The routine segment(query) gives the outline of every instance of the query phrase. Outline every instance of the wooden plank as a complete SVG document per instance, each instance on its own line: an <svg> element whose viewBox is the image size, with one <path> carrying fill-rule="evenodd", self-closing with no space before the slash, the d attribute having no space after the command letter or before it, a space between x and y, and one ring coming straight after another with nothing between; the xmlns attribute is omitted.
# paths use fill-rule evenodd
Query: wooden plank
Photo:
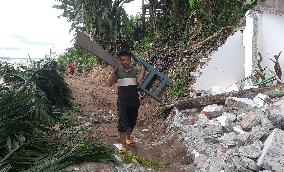
<svg viewBox="0 0 284 172"><path fill-rule="evenodd" d="M96 43L90 40L90 38L82 33L83 32L77 31L77 39L81 47L94 54L99 58L101 59L110 65L114 67L121 68L121 65L118 59L114 57L105 50L102 48Z"/></svg>

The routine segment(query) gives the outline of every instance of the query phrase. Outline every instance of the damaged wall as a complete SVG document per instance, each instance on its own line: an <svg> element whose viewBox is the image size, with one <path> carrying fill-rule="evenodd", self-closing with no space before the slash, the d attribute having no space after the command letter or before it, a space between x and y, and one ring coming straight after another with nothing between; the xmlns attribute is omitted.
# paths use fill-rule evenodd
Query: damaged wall
<svg viewBox="0 0 284 172"><path fill-rule="evenodd" d="M197 90L207 90L214 86L228 87L232 84L244 78L244 56L245 50L243 44L243 37L241 31L238 31L231 36L227 39L226 43L210 56L210 60L204 68L200 70L201 76L197 78L193 88Z"/></svg>
<svg viewBox="0 0 284 172"><path fill-rule="evenodd" d="M210 90L216 86L221 87L224 89L250 75L256 66L257 51L261 53L263 57L262 66L267 67L273 71L274 71L274 63L269 58L275 59L272 57L282 51L282 53L279 60L282 71L282 81L284 81L284 16L281 12L282 7L282 3L276 4L276 8L266 8L266 6L258 6L251 16L248 12L246 24L246 27L243 33L237 32L232 36L227 39L226 43L215 52L209 59L206 66L200 70L201 75L197 77L193 88L197 90ZM283 2L283 10L284 12L284 0Z"/></svg>
<svg viewBox="0 0 284 172"><path fill-rule="evenodd" d="M270 58L274 59L274 57L273 56L277 54L281 51L282 51L282 53L279 59L280 64L282 69L282 81L284 81L283 79L284 75L284 15L277 15L273 14L263 13L258 16L258 51L262 54L263 58L263 62L262 63L263 67L267 66L274 71L274 63L270 60L268 59Z"/></svg>

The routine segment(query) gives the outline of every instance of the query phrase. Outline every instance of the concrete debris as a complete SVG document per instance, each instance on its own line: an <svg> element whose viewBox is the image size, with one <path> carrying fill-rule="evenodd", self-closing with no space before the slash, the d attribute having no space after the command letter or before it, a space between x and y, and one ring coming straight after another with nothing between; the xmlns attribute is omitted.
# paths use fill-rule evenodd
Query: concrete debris
<svg viewBox="0 0 284 172"><path fill-rule="evenodd" d="M243 131L240 125L237 125L233 127L233 130L238 133L243 134L245 134L245 131Z"/></svg>
<svg viewBox="0 0 284 172"><path fill-rule="evenodd" d="M265 141L264 143L264 147L261 155L257 161L257 165L262 167L267 170L278 171L283 171L284 167L284 131L277 128L273 130L273 131Z"/></svg>
<svg viewBox="0 0 284 172"><path fill-rule="evenodd" d="M232 146L236 145L237 141L237 137L236 133L232 132L228 133L225 133L220 139L222 143L228 146Z"/></svg>
<svg viewBox="0 0 284 172"><path fill-rule="evenodd" d="M202 155L197 156L194 160L193 164L195 165L197 169L200 169L206 161L208 158L207 156L202 154Z"/></svg>
<svg viewBox="0 0 284 172"><path fill-rule="evenodd" d="M176 109L167 120L168 126L167 128L168 132L178 132L182 142L187 149L189 154L195 154L194 164L197 172L208 171L208 172L225 171L261 171L265 172L272 171L283 171L284 167L284 104L284 98L276 98L271 100L265 95L259 94L253 99L229 97L224 106L215 105L210 105L199 111L197 109L180 111ZM278 103L267 103L275 100Z"/></svg>
<svg viewBox="0 0 284 172"><path fill-rule="evenodd" d="M260 147L256 145L252 144L253 145L241 146L239 149L240 155L250 158L258 158L261 154L261 147Z"/></svg>
<svg viewBox="0 0 284 172"><path fill-rule="evenodd" d="M222 110L223 106L219 106L215 104L211 105L209 105L205 107L204 108L201 112L203 114L208 118L211 119L211 118L215 118L221 115L222 115Z"/></svg>
<svg viewBox="0 0 284 172"><path fill-rule="evenodd" d="M254 103L255 101L258 107L263 107L268 101L269 103L269 97L266 95L260 93L253 98Z"/></svg>
<svg viewBox="0 0 284 172"><path fill-rule="evenodd" d="M225 102L225 103L227 106L232 108L233 109L238 109L236 110L245 109L250 109L254 107L258 107L258 104L254 101L250 99L246 98L229 97L228 97Z"/></svg>
<svg viewBox="0 0 284 172"><path fill-rule="evenodd" d="M263 116L263 112L259 111L258 113L255 112L251 112L246 115L245 116L240 124L243 129L246 130L251 129L251 128L256 126L260 124L261 120L261 119L264 115Z"/></svg>

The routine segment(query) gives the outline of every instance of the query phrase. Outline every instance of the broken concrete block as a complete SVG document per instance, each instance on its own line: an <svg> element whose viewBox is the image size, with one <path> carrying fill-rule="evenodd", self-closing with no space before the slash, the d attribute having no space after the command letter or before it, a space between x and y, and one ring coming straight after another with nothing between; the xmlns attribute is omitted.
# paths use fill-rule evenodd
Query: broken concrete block
<svg viewBox="0 0 284 172"><path fill-rule="evenodd" d="M257 107L257 105L253 100L245 98L229 97L228 97L225 102L225 103L228 107L232 107L231 108L240 110L241 109L251 109L255 107Z"/></svg>
<svg viewBox="0 0 284 172"><path fill-rule="evenodd" d="M210 136L216 135L220 135L223 134L222 126L218 125L207 125L207 126L204 130L205 133Z"/></svg>
<svg viewBox="0 0 284 172"><path fill-rule="evenodd" d="M230 125L236 118L236 115L235 115L231 113L227 113L225 112L222 114L223 115L216 118L220 123L223 127Z"/></svg>
<svg viewBox="0 0 284 172"><path fill-rule="evenodd" d="M251 145L241 146L239 149L240 154L243 156L250 158L258 158L261 154L261 150L259 146L252 144Z"/></svg>
<svg viewBox="0 0 284 172"><path fill-rule="evenodd" d="M266 117L261 118L261 124L262 128L264 128L266 130L270 130L275 128L271 121L265 116Z"/></svg>
<svg viewBox="0 0 284 172"><path fill-rule="evenodd" d="M258 125L259 123L260 125L261 119L264 115L265 114L261 111L252 111L248 113L242 120L240 124L243 129L246 130L247 130Z"/></svg>
<svg viewBox="0 0 284 172"><path fill-rule="evenodd" d="M227 116L223 115L216 118L220 123L222 127L223 125L223 127L227 125L228 125L227 120L226 122Z"/></svg>
<svg viewBox="0 0 284 172"><path fill-rule="evenodd" d="M233 158L232 156L232 161L234 166L235 166L237 171L245 171L246 169L243 165L243 163L241 159L242 158L237 157L239 156L234 156Z"/></svg>
<svg viewBox="0 0 284 172"><path fill-rule="evenodd" d="M216 160L217 159L213 160L213 161L210 167L209 168L208 172L215 172L219 171L217 172L224 170L224 169L226 166L226 164L224 160L222 159L218 159Z"/></svg>
<svg viewBox="0 0 284 172"><path fill-rule="evenodd" d="M271 109L270 108L269 113L267 116L268 118L272 123L275 127L280 128L282 128L280 129L284 128L284 113L281 112L281 109Z"/></svg>
<svg viewBox="0 0 284 172"><path fill-rule="evenodd" d="M235 114L231 113L224 112L222 115L228 116L227 117L228 122L232 122L235 121L237 116Z"/></svg>
<svg viewBox="0 0 284 172"><path fill-rule="evenodd" d="M267 136L270 134L268 133L269 131L259 125L255 127L252 127L252 129L249 133L250 137L249 138L249 143L254 143L254 142L259 140L265 136Z"/></svg>
<svg viewBox="0 0 284 172"><path fill-rule="evenodd" d="M242 156L241 159L243 163L243 166L248 169L251 170L255 171L259 170L259 167L255 161L249 158L245 157Z"/></svg>
<svg viewBox="0 0 284 172"><path fill-rule="evenodd" d="M183 125L192 125L196 124L197 120L198 120L197 117L193 116L191 117L189 117L185 119L181 122Z"/></svg>
<svg viewBox="0 0 284 172"><path fill-rule="evenodd" d="M265 129L264 129L259 125L260 126L253 127L251 131L250 132L246 132L243 134L239 134L237 137L237 142L238 146L244 146L242 145L252 144L258 141L267 134L267 130L266 132Z"/></svg>
<svg viewBox="0 0 284 172"><path fill-rule="evenodd" d="M233 130L238 133L243 134L245 134L245 131L243 131L241 126L239 125L237 125L233 127Z"/></svg>
<svg viewBox="0 0 284 172"><path fill-rule="evenodd" d="M277 128L273 130L273 131L265 141L264 144L264 148L263 148L261 156L259 157L257 161L257 165L262 167L267 170L270 170L278 172L283 171L284 167L284 131L281 130Z"/></svg>
<svg viewBox="0 0 284 172"><path fill-rule="evenodd" d="M237 141L237 135L233 132L229 132L231 133L225 133L220 139L222 143L228 146L232 146L236 145Z"/></svg>
<svg viewBox="0 0 284 172"><path fill-rule="evenodd" d="M201 168L208 158L206 155L200 154L202 155L197 156L194 160L193 164L195 165L197 169Z"/></svg>
<svg viewBox="0 0 284 172"><path fill-rule="evenodd" d="M256 95L253 99L253 100L257 105L259 107L263 107L266 103L267 102L269 101L269 96L268 96L264 94L259 93L259 94Z"/></svg>
<svg viewBox="0 0 284 172"><path fill-rule="evenodd" d="M200 169L197 170L200 172L219 172L225 169L226 165L225 161L223 159L214 157L215 158L211 157L207 159L207 160Z"/></svg>
<svg viewBox="0 0 284 172"><path fill-rule="evenodd" d="M204 109L200 112L203 114L209 119L215 118L219 116L221 116L222 112L222 110L223 106L218 105L214 104L213 105L209 105L203 108Z"/></svg>
<svg viewBox="0 0 284 172"><path fill-rule="evenodd" d="M249 140L250 136L250 134L246 132L243 134L238 135L237 140L238 147L239 146L246 145Z"/></svg>

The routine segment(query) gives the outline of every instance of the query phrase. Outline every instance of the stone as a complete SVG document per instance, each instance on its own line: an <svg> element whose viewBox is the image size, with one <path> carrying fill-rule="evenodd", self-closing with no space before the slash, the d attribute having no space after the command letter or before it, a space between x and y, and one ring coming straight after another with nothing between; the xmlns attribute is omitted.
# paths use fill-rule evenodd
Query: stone
<svg viewBox="0 0 284 172"><path fill-rule="evenodd" d="M223 112L223 114L221 114L227 116L228 123L229 122L234 122L236 120L237 116L235 114L231 113Z"/></svg>
<svg viewBox="0 0 284 172"><path fill-rule="evenodd" d="M244 132L246 133L240 134L237 136L237 142L238 146L246 145L249 140L250 134L248 132Z"/></svg>
<svg viewBox="0 0 284 172"><path fill-rule="evenodd" d="M215 159L209 168L208 172L215 172L219 171L224 170L224 169L226 166L226 164L224 160L222 159Z"/></svg>
<svg viewBox="0 0 284 172"><path fill-rule="evenodd" d="M209 119L215 118L222 115L222 110L223 106L218 105L215 104L211 105L205 106L201 112L203 114Z"/></svg>
<svg viewBox="0 0 284 172"><path fill-rule="evenodd" d="M267 116L268 118L275 127L278 128L284 129L284 112L283 114L281 109L271 109L270 108L269 113Z"/></svg>
<svg viewBox="0 0 284 172"><path fill-rule="evenodd" d="M236 115L235 115L231 113L224 112L221 114L223 115L216 118L220 123L223 127L228 126L236 119Z"/></svg>
<svg viewBox="0 0 284 172"><path fill-rule="evenodd" d="M194 160L193 164L195 165L197 169L201 168L204 163L205 163L208 158L206 155L200 154L202 155L197 156Z"/></svg>
<svg viewBox="0 0 284 172"><path fill-rule="evenodd" d="M281 130L277 128L273 130L273 131L265 141L264 143L264 147L260 156L257 161L257 165L267 170L270 170L278 172L283 171L284 167L284 131Z"/></svg>
<svg viewBox="0 0 284 172"><path fill-rule="evenodd" d="M242 120L240 124L243 129L246 130L250 129L251 128L256 126L261 123L261 118L264 117L264 113L262 111L258 111L258 110L256 111L252 111L247 114L246 115Z"/></svg>
<svg viewBox="0 0 284 172"><path fill-rule="evenodd" d="M222 143L228 146L232 146L236 145L237 141L237 135L233 132L229 132L231 133L225 133L220 139Z"/></svg>
<svg viewBox="0 0 284 172"><path fill-rule="evenodd" d="M149 132L149 129L142 129L142 132Z"/></svg>
<svg viewBox="0 0 284 172"><path fill-rule="evenodd" d="M235 157L232 157L232 161L234 166L236 167L237 171L245 171L246 169L243 165L242 159L237 156L233 156Z"/></svg>
<svg viewBox="0 0 284 172"><path fill-rule="evenodd" d="M261 151L260 147L257 146L253 144L249 145L243 146L242 145L239 149L240 154L243 156L250 158L257 158L261 155Z"/></svg>
<svg viewBox="0 0 284 172"><path fill-rule="evenodd" d="M275 128L271 121L267 118L267 116L266 116L262 118L261 119L261 127L265 129L266 130L270 130Z"/></svg>
<svg viewBox="0 0 284 172"><path fill-rule="evenodd" d="M188 118L183 120L181 123L184 125L192 125L196 124L197 120L198 120L197 117L193 116L192 117L188 117Z"/></svg>
<svg viewBox="0 0 284 172"><path fill-rule="evenodd" d="M243 131L241 126L239 125L237 125L233 127L233 130L238 133L243 134L245 134L245 131Z"/></svg>
<svg viewBox="0 0 284 172"><path fill-rule="evenodd" d="M269 134L267 130L259 125L255 127L252 127L252 130L248 133L250 134L249 141L251 143L252 143L259 140L265 136L268 136Z"/></svg>
<svg viewBox="0 0 284 172"><path fill-rule="evenodd" d="M203 172L219 172L225 168L226 166L226 164L224 160L220 158L215 158L211 157L206 160L206 161L200 169L198 169L198 171Z"/></svg>
<svg viewBox="0 0 284 172"><path fill-rule="evenodd" d="M241 157L243 164L244 167L251 170L256 171L260 170L259 169L259 167L255 161L249 158L245 157Z"/></svg>

